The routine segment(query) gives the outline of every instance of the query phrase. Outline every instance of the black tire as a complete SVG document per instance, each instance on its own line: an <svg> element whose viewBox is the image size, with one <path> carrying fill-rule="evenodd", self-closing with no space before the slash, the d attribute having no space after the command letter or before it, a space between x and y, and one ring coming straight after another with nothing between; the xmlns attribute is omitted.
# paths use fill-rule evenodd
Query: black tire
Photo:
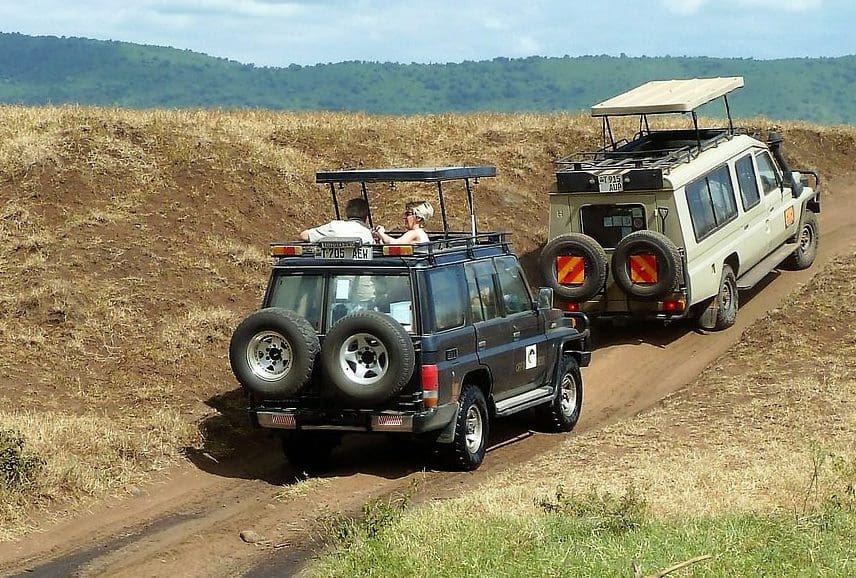
<svg viewBox="0 0 856 578"><path fill-rule="evenodd" d="M713 330L718 331L726 329L734 325L736 321L739 304L738 289L735 275L730 265L724 264L722 268L722 273L719 292L715 298L717 301L717 310Z"/></svg>
<svg viewBox="0 0 856 578"><path fill-rule="evenodd" d="M540 415L548 430L556 432L571 432L576 425L579 419L581 411L583 391L581 373L576 359L572 355L566 354L561 357L559 370L557 373L556 394L553 400L549 405L543 406L538 410Z"/></svg>
<svg viewBox="0 0 856 578"><path fill-rule="evenodd" d="M473 471L481 465L485 455L489 432L489 416L485 398L481 390L473 384L465 384L459 399L460 407L458 414L453 442L449 448L452 468L462 471Z"/></svg>
<svg viewBox="0 0 856 578"><path fill-rule="evenodd" d="M813 212L809 211L805 216L800 232L797 238L798 248L782 263L782 267L791 270L803 270L809 268L813 263L817 255L820 235L817 219L817 215Z"/></svg>
<svg viewBox="0 0 856 578"><path fill-rule="evenodd" d="M384 401L400 391L412 376L415 365L415 353L411 338L401 324L389 315L373 311L360 311L341 318L328 332L321 353L321 363L327 377L335 387L337 395L346 401L359 405L375 404Z"/></svg>
<svg viewBox="0 0 856 578"><path fill-rule="evenodd" d="M612 271L615 282L624 292L633 297L645 300L656 300L675 290L679 285L682 274L682 262L678 248L668 237L656 231L642 230L633 232L626 236L617 244L612 257ZM630 256L646 254L655 256L657 264L657 282L650 284L639 284L632 281L629 262Z"/></svg>
<svg viewBox="0 0 856 578"><path fill-rule="evenodd" d="M330 467L332 451L341 443L341 435L333 432L288 432L282 435L282 447L286 458L301 474L310 474L324 471Z"/></svg>
<svg viewBox="0 0 856 578"><path fill-rule="evenodd" d="M307 382L313 370L315 359L320 349L318 337L309 322L295 312L279 308L266 308L255 312L242 321L232 335L229 352L231 368L238 381L247 389L265 399L282 399L293 395Z"/></svg>
<svg viewBox="0 0 856 578"><path fill-rule="evenodd" d="M558 296L578 302L587 301L599 293L605 285L608 272L608 261L605 251L596 240L589 236L579 233L571 233L556 237L546 244L540 255L539 262L541 273L546 282ZM557 279L556 260L558 256L576 256L584 259L585 280L581 285L562 285Z"/></svg>

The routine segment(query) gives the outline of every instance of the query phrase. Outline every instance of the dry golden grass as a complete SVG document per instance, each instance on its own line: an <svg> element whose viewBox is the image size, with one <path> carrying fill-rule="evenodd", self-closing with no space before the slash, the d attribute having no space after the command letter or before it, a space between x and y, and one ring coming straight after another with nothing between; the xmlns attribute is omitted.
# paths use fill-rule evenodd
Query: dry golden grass
<svg viewBox="0 0 856 578"><path fill-rule="evenodd" d="M19 495L0 517L2 528L8 519L26 520L26 512L119 487L135 467L140 472L178 457L177 450L211 413L206 402L238 387L227 365L229 334L237 321L257 306L265 285L269 242L296 237L298 230L331 218L329 192L314 183L315 170L420 165L495 164L500 176L482 181L474 191L481 229L511 230L519 253L533 252L544 241L547 200L556 158L600 145L601 125L593 119L574 115L439 115L419 117L374 117L362 114L195 111L135 111L68 106L36 108L1 106L0 111L0 376L5 384L0 399L8 410L2 422L21 431L36 449L64 448L62 452L44 451L50 471L64 471L63 458L80 461L71 487L57 474L45 479L37 495ZM825 177L848 173L856 129L790 124L780 127L793 145L786 152L802 165L815 166ZM130 410L140 424L163 423L156 443L149 445L145 427L129 427L122 443L150 448L152 453L118 451L119 441L107 441L99 462L88 461L85 447L66 444L64 428L91 427L87 435L108 440ZM376 222L397 225L403 197L426 196L426 190L372 190ZM447 197L451 226L465 229L465 195L451 189ZM34 415L50 416L57 429L35 429ZM637 127L629 122L616 125L616 132L632 132ZM164 419L164 407L183 417ZM771 124L760 119L751 123L766 130Z"/></svg>
<svg viewBox="0 0 856 578"><path fill-rule="evenodd" d="M595 432L569 438L561 447L530 464L507 471L480 491L463 500L464 507L491 512L534 511L533 497L551 495L559 485L569 492L584 494L592 489L621 495L631 486L641 493L654 514L670 518L744 511L807 511L856 482L856 320L856 254L836 260L786 303L746 331L739 343L688 387L635 418Z"/></svg>

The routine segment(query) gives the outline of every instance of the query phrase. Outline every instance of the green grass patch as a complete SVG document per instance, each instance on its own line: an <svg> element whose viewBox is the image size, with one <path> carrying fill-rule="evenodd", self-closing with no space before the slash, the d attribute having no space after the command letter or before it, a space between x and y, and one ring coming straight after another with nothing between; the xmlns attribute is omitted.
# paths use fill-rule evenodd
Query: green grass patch
<svg viewBox="0 0 856 578"><path fill-rule="evenodd" d="M808 515L791 513L759 514L748 513L674 520L657 520L646 513L644 501L632 489L619 496L595 493L572 497L559 488L554 496L536 499L535 509L526 514L520 512L503 514L481 512L469 502L452 502L419 509L402 515L376 516L367 525L351 524L348 532L336 534L337 549L321 558L307 572L314 576L606 576L633 577L635 563L646 576L705 554L710 557L672 575L703 576L856 576L856 511L850 505L830 503L825 507Z"/></svg>

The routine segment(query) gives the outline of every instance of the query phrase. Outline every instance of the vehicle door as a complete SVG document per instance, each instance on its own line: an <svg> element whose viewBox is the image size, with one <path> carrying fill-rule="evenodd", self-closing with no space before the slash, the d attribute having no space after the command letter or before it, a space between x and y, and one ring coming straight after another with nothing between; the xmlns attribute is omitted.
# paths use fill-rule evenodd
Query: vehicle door
<svg viewBox="0 0 856 578"><path fill-rule="evenodd" d="M784 190L781 176L768 151L762 151L755 156L761 188L764 196L763 201L766 208L767 218L767 231L769 241L766 248L768 254L780 246L795 229L795 216L792 197Z"/></svg>
<svg viewBox="0 0 856 578"><path fill-rule="evenodd" d="M493 260L488 259L465 264L465 272L470 302L470 314L476 332L477 352L480 363L488 367L493 381L493 394L496 400L508 396L509 386L508 376L513 372L513 359L511 354L514 346L509 339L509 333L502 309L499 305L499 294Z"/></svg>
<svg viewBox="0 0 856 578"><path fill-rule="evenodd" d="M512 347L512 371L508 376L510 395L516 395L543 383L546 373L547 358L546 341L543 320L534 306L529 289L518 261L513 256L495 257L495 264L501 297L501 304L504 309L509 341Z"/></svg>
<svg viewBox="0 0 856 578"><path fill-rule="evenodd" d="M441 384L447 384L450 388L468 372L479 367L479 360L476 349L477 343L476 332L472 324L467 323L468 313L467 285L462 265L456 264L425 271L426 291L430 314L423 315L423 321L428 333L434 334L436 347L436 360Z"/></svg>
<svg viewBox="0 0 856 578"><path fill-rule="evenodd" d="M746 154L735 162L734 166L741 204L743 209L743 222L741 232L741 239L738 244L742 265L741 270L747 270L759 262L766 256L770 242L768 228L768 216L766 206L762 201L758 178L751 154Z"/></svg>

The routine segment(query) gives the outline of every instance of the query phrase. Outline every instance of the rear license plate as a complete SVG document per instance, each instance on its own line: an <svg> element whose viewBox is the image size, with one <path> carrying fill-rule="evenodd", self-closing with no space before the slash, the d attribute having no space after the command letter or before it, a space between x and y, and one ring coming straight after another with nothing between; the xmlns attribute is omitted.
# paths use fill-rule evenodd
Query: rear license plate
<svg viewBox="0 0 856 578"><path fill-rule="evenodd" d="M599 192L618 192L623 191L623 180L621 175L599 175L598 178Z"/></svg>
<svg viewBox="0 0 856 578"><path fill-rule="evenodd" d="M319 258L324 259L351 260L360 260L358 261L372 260L373 256L371 246L359 246L352 243L346 243L326 242L321 244Z"/></svg>

